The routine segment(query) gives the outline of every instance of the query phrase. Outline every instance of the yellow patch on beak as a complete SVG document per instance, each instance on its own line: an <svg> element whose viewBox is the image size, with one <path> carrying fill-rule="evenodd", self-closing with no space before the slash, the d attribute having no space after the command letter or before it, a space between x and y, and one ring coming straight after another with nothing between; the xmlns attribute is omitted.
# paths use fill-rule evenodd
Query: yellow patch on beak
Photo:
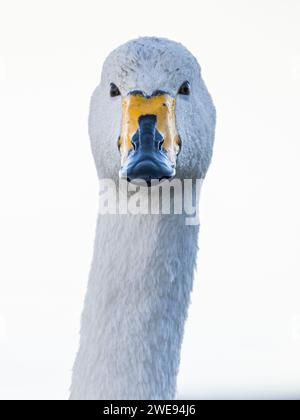
<svg viewBox="0 0 300 420"><path fill-rule="evenodd" d="M128 95L122 99L122 126L121 133L118 144L120 149L122 164L124 163L130 150L133 149L132 138L139 128L139 117L147 115L154 115L157 119L156 127L163 138L162 148L166 151L169 159L172 164L176 165L176 158L180 150L180 139L176 127L176 119L175 112L176 100L167 94L148 97L140 95Z"/></svg>

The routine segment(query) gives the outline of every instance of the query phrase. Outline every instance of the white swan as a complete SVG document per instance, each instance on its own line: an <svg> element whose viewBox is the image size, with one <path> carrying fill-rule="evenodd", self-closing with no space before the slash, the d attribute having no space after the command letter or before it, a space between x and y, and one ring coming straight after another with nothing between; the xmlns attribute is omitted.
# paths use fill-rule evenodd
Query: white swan
<svg viewBox="0 0 300 420"><path fill-rule="evenodd" d="M98 220L93 259L82 319L80 346L74 365L70 399L174 399L176 391L176 380L179 364L180 350L192 286L197 250L198 226L186 226L184 214L156 215L101 215ZM147 181L156 175L160 178L166 176L171 167L179 179L204 179L211 159L215 125L215 109L201 76L200 68L195 58L180 44L164 39L147 37L131 41L112 52L104 63L100 85L96 88L91 101L89 128L92 148L99 179L108 178L118 180L121 165ZM165 141L163 162L148 162L141 168L127 163L137 153L131 143L135 128L141 134L137 138L139 150L147 143L145 139L152 132L152 140ZM155 107L158 103L167 107L169 113L164 121ZM155 116L154 120L137 118L139 105L142 114ZM179 154L180 139L183 146ZM129 118L136 118L134 124ZM118 137L120 151L117 146Z"/></svg>

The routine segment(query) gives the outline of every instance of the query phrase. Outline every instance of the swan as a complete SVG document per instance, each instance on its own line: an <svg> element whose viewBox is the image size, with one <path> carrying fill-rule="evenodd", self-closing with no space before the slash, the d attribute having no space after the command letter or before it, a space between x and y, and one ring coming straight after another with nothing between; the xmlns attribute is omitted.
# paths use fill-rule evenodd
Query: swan
<svg viewBox="0 0 300 420"><path fill-rule="evenodd" d="M193 282L197 251L198 223L186 224L186 213L177 214L173 211L169 214L99 214L97 224L93 257L82 317L79 349L74 363L70 393L70 400L133 399L174 399L176 395L176 383L179 366L181 346ZM214 104L201 76L200 66L192 54L181 44L167 39L154 37L142 37L128 42L114 50L104 62L101 79L91 98L89 121L89 132L92 150L99 180L109 179L117 184L120 178L126 179L125 183L136 187L135 178L145 181L147 185L140 189L147 195L155 186L148 188L152 179L167 180L204 179L212 157L216 117Z"/></svg>

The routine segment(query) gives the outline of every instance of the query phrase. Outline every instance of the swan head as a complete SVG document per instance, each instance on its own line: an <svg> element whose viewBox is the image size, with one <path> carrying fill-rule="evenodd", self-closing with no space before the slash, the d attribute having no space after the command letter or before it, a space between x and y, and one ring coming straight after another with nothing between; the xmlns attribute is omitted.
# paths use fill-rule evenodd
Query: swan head
<svg viewBox="0 0 300 420"><path fill-rule="evenodd" d="M166 39L146 37L130 41L114 50L104 62L100 83L94 92L91 101L89 123L89 130L93 153L99 178L125 178L130 181L141 179L149 184L153 180L176 177L183 179L204 178L212 156L215 124L215 108L201 76L200 66L192 54L180 44Z"/></svg>

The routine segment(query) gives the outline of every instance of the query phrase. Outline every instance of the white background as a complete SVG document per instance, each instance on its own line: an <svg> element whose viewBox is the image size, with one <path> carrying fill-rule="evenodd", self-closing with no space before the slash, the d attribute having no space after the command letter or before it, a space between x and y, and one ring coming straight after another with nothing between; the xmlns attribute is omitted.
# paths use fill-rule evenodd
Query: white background
<svg viewBox="0 0 300 420"><path fill-rule="evenodd" d="M300 88L300 2L296 0L186 0L182 2L171 0L80 1L0 0L0 337L0 398L42 399L64 399L68 397L72 364L78 344L79 319L90 265L97 208L97 179L87 133L87 118L90 94L98 81L103 60L112 49L131 38L144 35L164 36L180 41L189 48L200 61L205 79L217 107L218 121L214 159L204 186L201 201L202 219L199 265L184 342L179 380L179 397L212 398L300 398L300 277L299 254L300 228L299 216Z"/></svg>

